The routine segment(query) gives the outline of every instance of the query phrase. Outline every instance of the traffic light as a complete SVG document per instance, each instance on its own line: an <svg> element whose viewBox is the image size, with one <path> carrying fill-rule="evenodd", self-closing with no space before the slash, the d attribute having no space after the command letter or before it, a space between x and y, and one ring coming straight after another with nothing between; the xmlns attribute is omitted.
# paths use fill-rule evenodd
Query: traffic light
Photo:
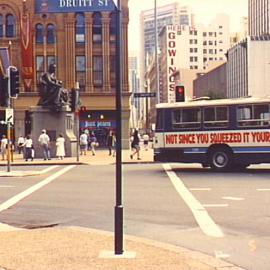
<svg viewBox="0 0 270 270"><path fill-rule="evenodd" d="M5 77L0 74L0 106L5 107L9 106L8 105L8 78Z"/></svg>
<svg viewBox="0 0 270 270"><path fill-rule="evenodd" d="M183 85L176 85L175 88L175 101L178 102L184 102L185 100L185 89Z"/></svg>
<svg viewBox="0 0 270 270"><path fill-rule="evenodd" d="M75 112L76 111L79 104L79 90L77 89L71 89L70 96L70 107L72 112Z"/></svg>
<svg viewBox="0 0 270 270"><path fill-rule="evenodd" d="M9 74L10 90L10 97L17 97L18 93L19 95L20 78L18 69L15 67L10 67L9 70Z"/></svg>

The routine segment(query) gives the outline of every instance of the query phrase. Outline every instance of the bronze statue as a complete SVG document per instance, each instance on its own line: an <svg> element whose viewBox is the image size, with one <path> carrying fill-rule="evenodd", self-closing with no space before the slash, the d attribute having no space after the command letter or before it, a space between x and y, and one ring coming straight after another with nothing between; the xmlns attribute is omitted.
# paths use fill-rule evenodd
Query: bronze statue
<svg viewBox="0 0 270 270"><path fill-rule="evenodd" d="M47 72L42 75L40 79L40 85L41 99L38 104L44 107L49 108L54 111L61 111L62 106L68 105L68 90L62 87L62 81L57 80L55 76L56 65L54 64L50 64L50 65Z"/></svg>

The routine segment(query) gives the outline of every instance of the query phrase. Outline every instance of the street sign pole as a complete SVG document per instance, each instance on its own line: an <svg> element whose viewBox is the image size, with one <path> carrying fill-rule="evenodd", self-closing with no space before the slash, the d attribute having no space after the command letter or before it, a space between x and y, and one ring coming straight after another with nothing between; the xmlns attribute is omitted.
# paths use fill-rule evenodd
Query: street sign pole
<svg viewBox="0 0 270 270"><path fill-rule="evenodd" d="M117 0L117 6L116 10L117 14L116 49L116 97L115 95L116 103L116 195L115 218L115 255L119 255L123 254L123 216L122 193L122 99L122 40L122 36L121 32L122 27L121 0Z"/></svg>
<svg viewBox="0 0 270 270"><path fill-rule="evenodd" d="M10 146L11 138L11 132L10 119L7 119L6 124L7 122L7 172L10 172L11 170L11 144ZM11 109L11 102L10 95L11 91L10 86L10 67L7 68L8 82L8 88L7 107L9 109Z"/></svg>

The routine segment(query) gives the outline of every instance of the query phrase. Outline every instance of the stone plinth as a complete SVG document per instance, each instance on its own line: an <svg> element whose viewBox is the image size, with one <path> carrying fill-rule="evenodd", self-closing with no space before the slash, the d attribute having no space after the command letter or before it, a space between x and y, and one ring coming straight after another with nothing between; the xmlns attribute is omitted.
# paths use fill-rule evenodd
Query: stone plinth
<svg viewBox="0 0 270 270"><path fill-rule="evenodd" d="M41 133L42 129L45 129L51 140L50 146L51 156L53 159L56 155L56 147L55 142L61 132L65 140L65 152L67 157L75 157L77 154L77 139L74 133L74 114L70 111L69 107L63 107L62 112L53 112L48 109L44 108L40 106L34 106L29 108L32 115L32 125L31 138L32 138L35 150L35 158L43 158L43 153L42 148L38 141L38 139Z"/></svg>

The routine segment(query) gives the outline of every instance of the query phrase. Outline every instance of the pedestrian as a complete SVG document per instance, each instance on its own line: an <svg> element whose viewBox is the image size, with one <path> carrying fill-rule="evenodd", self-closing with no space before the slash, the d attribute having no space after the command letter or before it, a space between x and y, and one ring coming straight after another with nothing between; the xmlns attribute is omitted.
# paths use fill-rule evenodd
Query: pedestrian
<svg viewBox="0 0 270 270"><path fill-rule="evenodd" d="M22 151L23 149L23 145L25 141L25 138L23 136L19 136L18 139L17 143L18 149L18 154L20 154L24 151Z"/></svg>
<svg viewBox="0 0 270 270"><path fill-rule="evenodd" d="M60 133L59 136L56 141L56 156L59 157L57 158L62 160L64 158L65 154L65 140L62 133Z"/></svg>
<svg viewBox="0 0 270 270"><path fill-rule="evenodd" d="M90 140L91 150L93 156L96 154L95 149L95 148L99 146L98 141L97 143L97 139L93 131L90 136Z"/></svg>
<svg viewBox="0 0 270 270"><path fill-rule="evenodd" d="M46 131L47 130L43 129L41 135L39 137L38 141L42 147L43 149L44 160L51 160L50 151L50 139L48 135L47 136Z"/></svg>
<svg viewBox="0 0 270 270"><path fill-rule="evenodd" d="M135 130L131 140L131 147L133 151L131 155L130 156L131 159L133 159L133 157L136 153L137 155L137 160L141 160L140 155L140 136L138 132L138 130Z"/></svg>
<svg viewBox="0 0 270 270"><path fill-rule="evenodd" d="M109 156L112 155L113 143L113 132L114 131L110 130L106 140L106 142L109 152Z"/></svg>
<svg viewBox="0 0 270 270"><path fill-rule="evenodd" d="M26 139L23 145L25 148L25 161L28 161L28 159L31 159L32 162L34 158L33 151L32 152L33 148L33 142L30 135L31 134L27 135Z"/></svg>
<svg viewBox="0 0 270 270"><path fill-rule="evenodd" d="M147 152L148 151L149 137L149 136L146 132L143 136L144 148Z"/></svg>
<svg viewBox="0 0 270 270"><path fill-rule="evenodd" d="M1 143L0 148L1 150L2 160L5 160L7 152L8 141L5 135L2 135Z"/></svg>
<svg viewBox="0 0 270 270"><path fill-rule="evenodd" d="M116 149L117 145L116 136L112 131L112 151L113 149L112 154L114 158L116 155Z"/></svg>
<svg viewBox="0 0 270 270"><path fill-rule="evenodd" d="M83 155L83 154L86 155L86 153L88 145L88 137L85 131L80 135L79 143L80 141L80 152L81 150L80 154Z"/></svg>

